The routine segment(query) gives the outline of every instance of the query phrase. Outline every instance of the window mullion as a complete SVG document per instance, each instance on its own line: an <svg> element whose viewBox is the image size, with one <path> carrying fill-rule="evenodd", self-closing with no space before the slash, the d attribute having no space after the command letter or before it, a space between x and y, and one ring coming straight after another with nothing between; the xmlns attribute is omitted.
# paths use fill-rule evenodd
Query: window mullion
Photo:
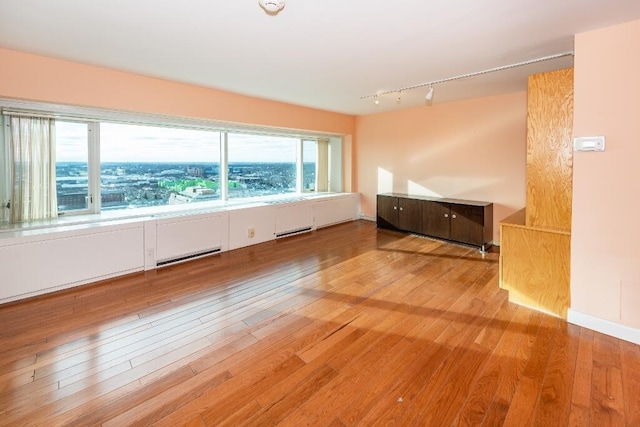
<svg viewBox="0 0 640 427"><path fill-rule="evenodd" d="M297 147L296 152L297 150L296 161L296 193L302 193L303 189L303 181L304 177L303 170L303 139L297 140Z"/></svg>
<svg viewBox="0 0 640 427"><path fill-rule="evenodd" d="M89 129L88 148L89 157L88 172L89 194L89 201L88 208L91 213L100 213L101 209L101 183L100 178L101 174L100 155L100 126L98 122L89 123L88 131Z"/></svg>
<svg viewBox="0 0 640 427"><path fill-rule="evenodd" d="M228 132L220 132L220 162L219 179L220 185L219 189L220 193L220 200L224 201L228 201Z"/></svg>

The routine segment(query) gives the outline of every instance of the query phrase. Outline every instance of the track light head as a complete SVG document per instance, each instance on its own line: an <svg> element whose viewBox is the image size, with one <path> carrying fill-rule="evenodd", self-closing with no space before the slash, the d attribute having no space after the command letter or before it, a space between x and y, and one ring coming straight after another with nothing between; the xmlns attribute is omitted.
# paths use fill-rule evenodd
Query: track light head
<svg viewBox="0 0 640 427"><path fill-rule="evenodd" d="M433 86L430 85L428 90L425 96L425 100L429 102L430 102L433 100L434 90Z"/></svg>
<svg viewBox="0 0 640 427"><path fill-rule="evenodd" d="M375 95L374 99L374 103L375 105L379 105L379 100L378 95Z"/></svg>

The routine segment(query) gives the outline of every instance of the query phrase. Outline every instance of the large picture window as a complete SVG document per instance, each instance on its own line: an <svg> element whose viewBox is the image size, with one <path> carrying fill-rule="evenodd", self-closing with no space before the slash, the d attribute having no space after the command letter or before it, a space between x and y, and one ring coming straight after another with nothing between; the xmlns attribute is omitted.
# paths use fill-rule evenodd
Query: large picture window
<svg viewBox="0 0 640 427"><path fill-rule="evenodd" d="M183 127L178 119L166 125L156 118L147 123L126 117L123 112L118 120L101 120L93 116L88 118L80 113L76 119L72 115L56 116L55 109L52 113L25 112L25 117L44 117L50 122L53 135L51 146L54 153L55 164L47 185L54 186L52 211L55 216L55 205L60 216L146 208L145 214L167 205L184 205L187 210L189 204L271 196L303 192L326 191L329 187L328 177L330 165L326 158L327 138L228 130L220 130L206 124L186 120ZM21 200L11 200L14 165L10 157L9 130L0 136L0 174L7 184L0 187L0 222L16 222L9 211L15 208L17 203L32 203L29 197L21 196ZM38 216L30 216L28 220L36 220Z"/></svg>
<svg viewBox="0 0 640 427"><path fill-rule="evenodd" d="M180 204L220 200L220 133L213 131L108 123L100 123L100 189L102 210L107 210Z"/></svg>
<svg viewBox="0 0 640 427"><path fill-rule="evenodd" d="M297 160L297 145L301 140L296 138L259 136L246 134L228 133L228 168L229 198L237 198L261 196L296 192L297 184L296 170Z"/></svg>

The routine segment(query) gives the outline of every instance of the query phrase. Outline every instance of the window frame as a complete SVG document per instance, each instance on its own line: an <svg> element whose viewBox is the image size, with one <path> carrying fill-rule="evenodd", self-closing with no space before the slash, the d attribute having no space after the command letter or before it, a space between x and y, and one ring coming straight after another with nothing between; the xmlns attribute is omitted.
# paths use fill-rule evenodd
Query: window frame
<svg viewBox="0 0 640 427"><path fill-rule="evenodd" d="M335 146L342 147L342 135L317 132L289 130L241 124L220 123L213 120L185 118L170 116L100 109L88 107L78 107L29 101L12 100L0 98L0 111L9 111L44 117L51 117L57 120L88 124L88 167L89 197L87 209L64 211L58 212L65 216L96 214L102 213L101 198L100 154L100 122L126 124L220 132L220 201L228 202L228 133L239 133L249 135L275 137L297 138L296 175L296 193L316 194L318 187L318 175L316 171L316 183L314 191L305 191L303 170L304 162L304 142L330 138ZM4 115L1 116L0 123L4 129L0 134L0 173L8 175L6 165L7 160L6 129ZM329 168L326 174L329 179L336 174L341 175L344 165L340 154L339 162L331 161L325 167ZM0 203L12 194L5 188L0 188ZM5 209L1 205L0 224L8 223L5 217ZM184 210L199 209L197 203L193 205L185 204ZM331 182L326 183L331 192L340 192L343 188L332 188ZM282 193L285 197L294 193ZM241 199L233 199L235 203ZM341 170L331 170L336 167Z"/></svg>
<svg viewBox="0 0 640 427"><path fill-rule="evenodd" d="M84 215L96 213L96 204L95 189L99 187L99 174L98 177L98 181L96 182L95 173L92 173L92 159L95 158L96 153L95 152L96 142L93 140L96 136L95 128L97 123L93 121L81 120L74 120L70 118L56 118L56 122L61 121L71 123L79 123L87 125L87 182L87 207L83 209L65 210L62 211L58 210L58 216L67 216ZM100 212L100 200L97 198L98 207L97 212ZM56 145L58 142L56 139Z"/></svg>
<svg viewBox="0 0 640 427"><path fill-rule="evenodd" d="M7 123L6 125L6 117L4 114L0 114L0 126L2 127L2 131L0 131L0 177L5 178L0 180L0 196L0 224L7 223L10 217L10 204L9 206L11 195L11 180L9 176L10 166L9 168L10 156L8 143L9 137L8 138L9 128Z"/></svg>
<svg viewBox="0 0 640 427"><path fill-rule="evenodd" d="M301 160L300 143L300 138L286 135L266 135L264 134L256 135L246 132L226 131L227 138L225 139L227 146L227 163L224 167L228 172L232 165L238 163L246 163L250 164L253 162L235 158L232 162L229 158L237 156L234 151L237 147L238 142L233 140L235 136L243 139L248 136L254 136L267 139L280 138L286 139L288 141L270 141L277 145L286 145L286 152L278 152L281 154L291 158L286 160L273 162L266 161L256 163L269 164L293 164L293 169L295 172L295 179L287 182L294 185L286 188L290 191L284 191L272 195L285 195L300 194L300 189L301 181L299 173ZM249 200L266 196L258 194L244 197L239 197L229 194L227 200L240 200L244 199ZM257 151L259 147L268 146L270 142L258 142L254 148ZM255 189L250 188L249 192ZM228 187L229 181L226 182Z"/></svg>
<svg viewBox="0 0 640 427"><path fill-rule="evenodd" d="M155 123L127 122L108 120L101 120L98 125L133 126L140 128L150 128L154 129L151 133L159 129L180 130L204 132L215 134L218 156L221 156L221 148L223 132L217 129L211 128L170 125L159 125ZM102 172L101 145L107 137L101 133L102 128L100 127L96 137L97 143L96 147L97 181L97 189L96 191L98 203L102 204L102 181L103 177ZM163 206L168 206L170 203L163 205L140 206L135 209L152 209L154 206L160 208ZM121 208L109 210L115 212L122 211L128 208ZM103 213L102 206L99 206L95 213ZM194 208L201 207L204 202L197 202ZM210 201L214 202L222 200L222 191L220 191L220 199ZM221 167L223 161L220 159L218 167ZM220 186L222 182L219 176ZM185 207L188 205L184 203Z"/></svg>

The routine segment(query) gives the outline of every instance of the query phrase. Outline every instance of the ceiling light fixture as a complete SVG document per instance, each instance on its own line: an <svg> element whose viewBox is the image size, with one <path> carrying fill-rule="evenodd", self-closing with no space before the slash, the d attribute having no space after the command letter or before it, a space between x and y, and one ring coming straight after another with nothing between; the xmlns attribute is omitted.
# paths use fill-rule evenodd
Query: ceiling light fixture
<svg viewBox="0 0 640 427"><path fill-rule="evenodd" d="M259 5L269 14L274 15L284 8L285 4L285 0L258 0Z"/></svg>
<svg viewBox="0 0 640 427"><path fill-rule="evenodd" d="M427 82L401 88L384 91L379 91L375 94L362 96L361 99L365 99L375 97L374 103L377 105L379 103L378 96L394 93L400 93L403 91L429 86L425 99L430 102L432 101L434 92L433 85L436 84L472 77L527 65L545 61L574 55L574 51L570 51L561 53L516 63L489 69L455 76Z"/></svg>

